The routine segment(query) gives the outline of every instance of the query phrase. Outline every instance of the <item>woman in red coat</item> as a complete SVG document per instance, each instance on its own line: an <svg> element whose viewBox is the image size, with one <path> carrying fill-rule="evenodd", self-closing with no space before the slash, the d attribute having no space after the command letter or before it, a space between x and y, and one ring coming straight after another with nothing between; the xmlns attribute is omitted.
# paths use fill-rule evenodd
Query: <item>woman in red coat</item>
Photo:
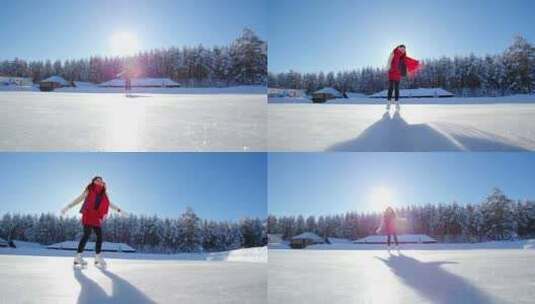
<svg viewBox="0 0 535 304"><path fill-rule="evenodd" d="M382 220L381 225L378 230L378 234L382 229L384 231L387 236L387 242L388 248L390 248L391 242L391 236L393 236L394 240L395 246L398 247L398 243L396 223L396 215L392 207L387 207L385 211L384 212Z"/></svg>
<svg viewBox="0 0 535 304"><path fill-rule="evenodd" d="M102 178L97 175L86 188L82 194L60 211L64 214L71 208L83 202L80 212L82 215L83 235L79 243L77 254L74 261L74 265L86 265L87 263L83 260L82 255L83 251L92 231L94 231L96 235L95 254L95 264L101 266L107 266L101 255L102 241L102 231L101 226L110 208L120 213L122 213L121 209L110 202L106 190L106 185Z"/></svg>
<svg viewBox="0 0 535 304"><path fill-rule="evenodd" d="M388 96L387 110L389 110L391 104L392 94L395 93L396 110L399 110L399 85L402 77L413 74L419 69L420 65L419 61L411 58L406 55L406 49L405 45L399 45L394 49L389 58L388 63L388 77L389 81Z"/></svg>

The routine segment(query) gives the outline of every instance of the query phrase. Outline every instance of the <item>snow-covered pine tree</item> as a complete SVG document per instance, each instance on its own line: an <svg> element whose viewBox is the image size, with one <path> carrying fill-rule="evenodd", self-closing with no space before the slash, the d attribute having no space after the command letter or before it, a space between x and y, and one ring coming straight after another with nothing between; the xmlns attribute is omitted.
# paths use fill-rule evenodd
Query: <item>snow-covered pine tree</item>
<svg viewBox="0 0 535 304"><path fill-rule="evenodd" d="M200 223L200 219L194 212L192 208L188 207L184 213L180 216L177 222L177 226L178 230L177 233L178 245L178 249L183 252L198 252L202 250L202 233Z"/></svg>
<svg viewBox="0 0 535 304"><path fill-rule="evenodd" d="M497 240L503 240L510 239L514 236L515 232L514 230L515 224L513 209L513 203L500 189L495 188L487 198L481 205L481 209L484 219L484 228L487 235L490 239Z"/></svg>
<svg viewBox="0 0 535 304"><path fill-rule="evenodd" d="M533 58L535 58L535 51L532 45L522 36L515 36L513 43L504 53L504 60L506 69L507 77L509 81L509 89L515 93L531 93L534 89L533 84L535 80L533 77Z"/></svg>

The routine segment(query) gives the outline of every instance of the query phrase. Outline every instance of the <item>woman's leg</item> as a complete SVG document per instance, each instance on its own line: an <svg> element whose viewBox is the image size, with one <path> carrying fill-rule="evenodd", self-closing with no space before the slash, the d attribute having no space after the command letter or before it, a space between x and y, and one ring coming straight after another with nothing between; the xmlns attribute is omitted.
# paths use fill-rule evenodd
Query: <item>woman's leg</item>
<svg viewBox="0 0 535 304"><path fill-rule="evenodd" d="M398 234L394 232L393 234L394 238L395 245L398 246L399 245L397 235Z"/></svg>
<svg viewBox="0 0 535 304"><path fill-rule="evenodd" d="M83 235L79 243L77 252L80 253L84 252L85 246L90 236L92 228L89 226L85 226L84 224L83 229Z"/></svg>
<svg viewBox="0 0 535 304"><path fill-rule="evenodd" d="M391 235L389 232L387 235L387 246L390 247L391 243Z"/></svg>
<svg viewBox="0 0 535 304"><path fill-rule="evenodd" d="M101 227L94 227L94 230L96 234L96 241L95 250L96 254L99 254L101 252L102 244L102 231Z"/></svg>
<svg viewBox="0 0 535 304"><path fill-rule="evenodd" d="M392 80L389 81L388 94L388 100L389 102L392 98L393 89L394 85L394 81Z"/></svg>
<svg viewBox="0 0 535 304"><path fill-rule="evenodd" d="M394 83L395 91L395 101L397 102L399 99L399 94L400 96L399 90L399 86L400 82L399 81L395 81Z"/></svg>

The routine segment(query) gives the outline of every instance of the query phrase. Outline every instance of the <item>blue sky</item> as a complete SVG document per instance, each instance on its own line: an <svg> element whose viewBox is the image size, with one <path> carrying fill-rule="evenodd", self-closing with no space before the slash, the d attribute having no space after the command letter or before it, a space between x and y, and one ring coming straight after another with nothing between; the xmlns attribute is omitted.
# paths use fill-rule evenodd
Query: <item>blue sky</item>
<svg viewBox="0 0 535 304"><path fill-rule="evenodd" d="M337 71L369 66L381 67L385 65L390 51L398 44L406 43L409 54L417 58L431 58L443 56L466 55L472 52L476 54L493 54L503 51L511 42L514 34L521 34L531 41L535 43L535 27L533 21L533 11L535 11L535 1L527 0L504 1L500 0L412 0L396 1L380 0L374 1L352 0L269 0L268 26L269 30L269 68L271 72L287 71L291 69L303 72Z"/></svg>
<svg viewBox="0 0 535 304"><path fill-rule="evenodd" d="M408 204L445 203L456 201L461 204L470 203L479 203L497 186L513 199L535 199L535 169L535 154L531 153L292 153L273 153L268 156L268 210L271 215L322 215L340 213L353 210L365 212L383 210L386 205L403 206Z"/></svg>
<svg viewBox="0 0 535 304"><path fill-rule="evenodd" d="M190 205L201 218L221 220L236 220L245 216L266 217L266 155L262 153L36 153L0 153L0 190L2 194L0 205L0 215L9 212L33 213L50 212L59 214L59 210L80 194L94 175L101 175L107 183L111 200L129 213L176 217ZM69 214L76 215L78 210L72 209Z"/></svg>
<svg viewBox="0 0 535 304"><path fill-rule="evenodd" d="M136 35L140 49L147 49L177 46L202 44L206 46L224 45L238 37L244 27L253 28L263 39L267 37L266 0L88 0L50 0L44 1L18 0L0 4L0 40L2 44L0 51L0 59L11 59L15 57L27 59L49 59L84 58L93 55L107 55L111 53L110 40L114 33L127 32Z"/></svg>

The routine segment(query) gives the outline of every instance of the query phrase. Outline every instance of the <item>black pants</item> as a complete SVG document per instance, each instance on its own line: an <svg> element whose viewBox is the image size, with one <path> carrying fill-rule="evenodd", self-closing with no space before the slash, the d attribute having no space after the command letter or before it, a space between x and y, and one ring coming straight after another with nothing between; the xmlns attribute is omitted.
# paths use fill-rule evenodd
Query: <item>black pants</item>
<svg viewBox="0 0 535 304"><path fill-rule="evenodd" d="M394 90L395 92L395 101L398 101L399 99L399 86L400 82L398 81L391 80L389 81L388 96L388 100L389 102L392 98L392 94Z"/></svg>
<svg viewBox="0 0 535 304"><path fill-rule="evenodd" d="M98 255L101 251L102 243L102 232L101 227L96 227L88 226L84 225L83 230L83 235L79 243L78 249L77 252L81 254L84 250L86 244L91 234L92 230L94 230L97 238L96 239L95 251Z"/></svg>
<svg viewBox="0 0 535 304"><path fill-rule="evenodd" d="M388 234L387 237L387 243L389 247L391 244L391 237L393 234L395 245L398 246L398 241L397 234L395 233L391 234Z"/></svg>

